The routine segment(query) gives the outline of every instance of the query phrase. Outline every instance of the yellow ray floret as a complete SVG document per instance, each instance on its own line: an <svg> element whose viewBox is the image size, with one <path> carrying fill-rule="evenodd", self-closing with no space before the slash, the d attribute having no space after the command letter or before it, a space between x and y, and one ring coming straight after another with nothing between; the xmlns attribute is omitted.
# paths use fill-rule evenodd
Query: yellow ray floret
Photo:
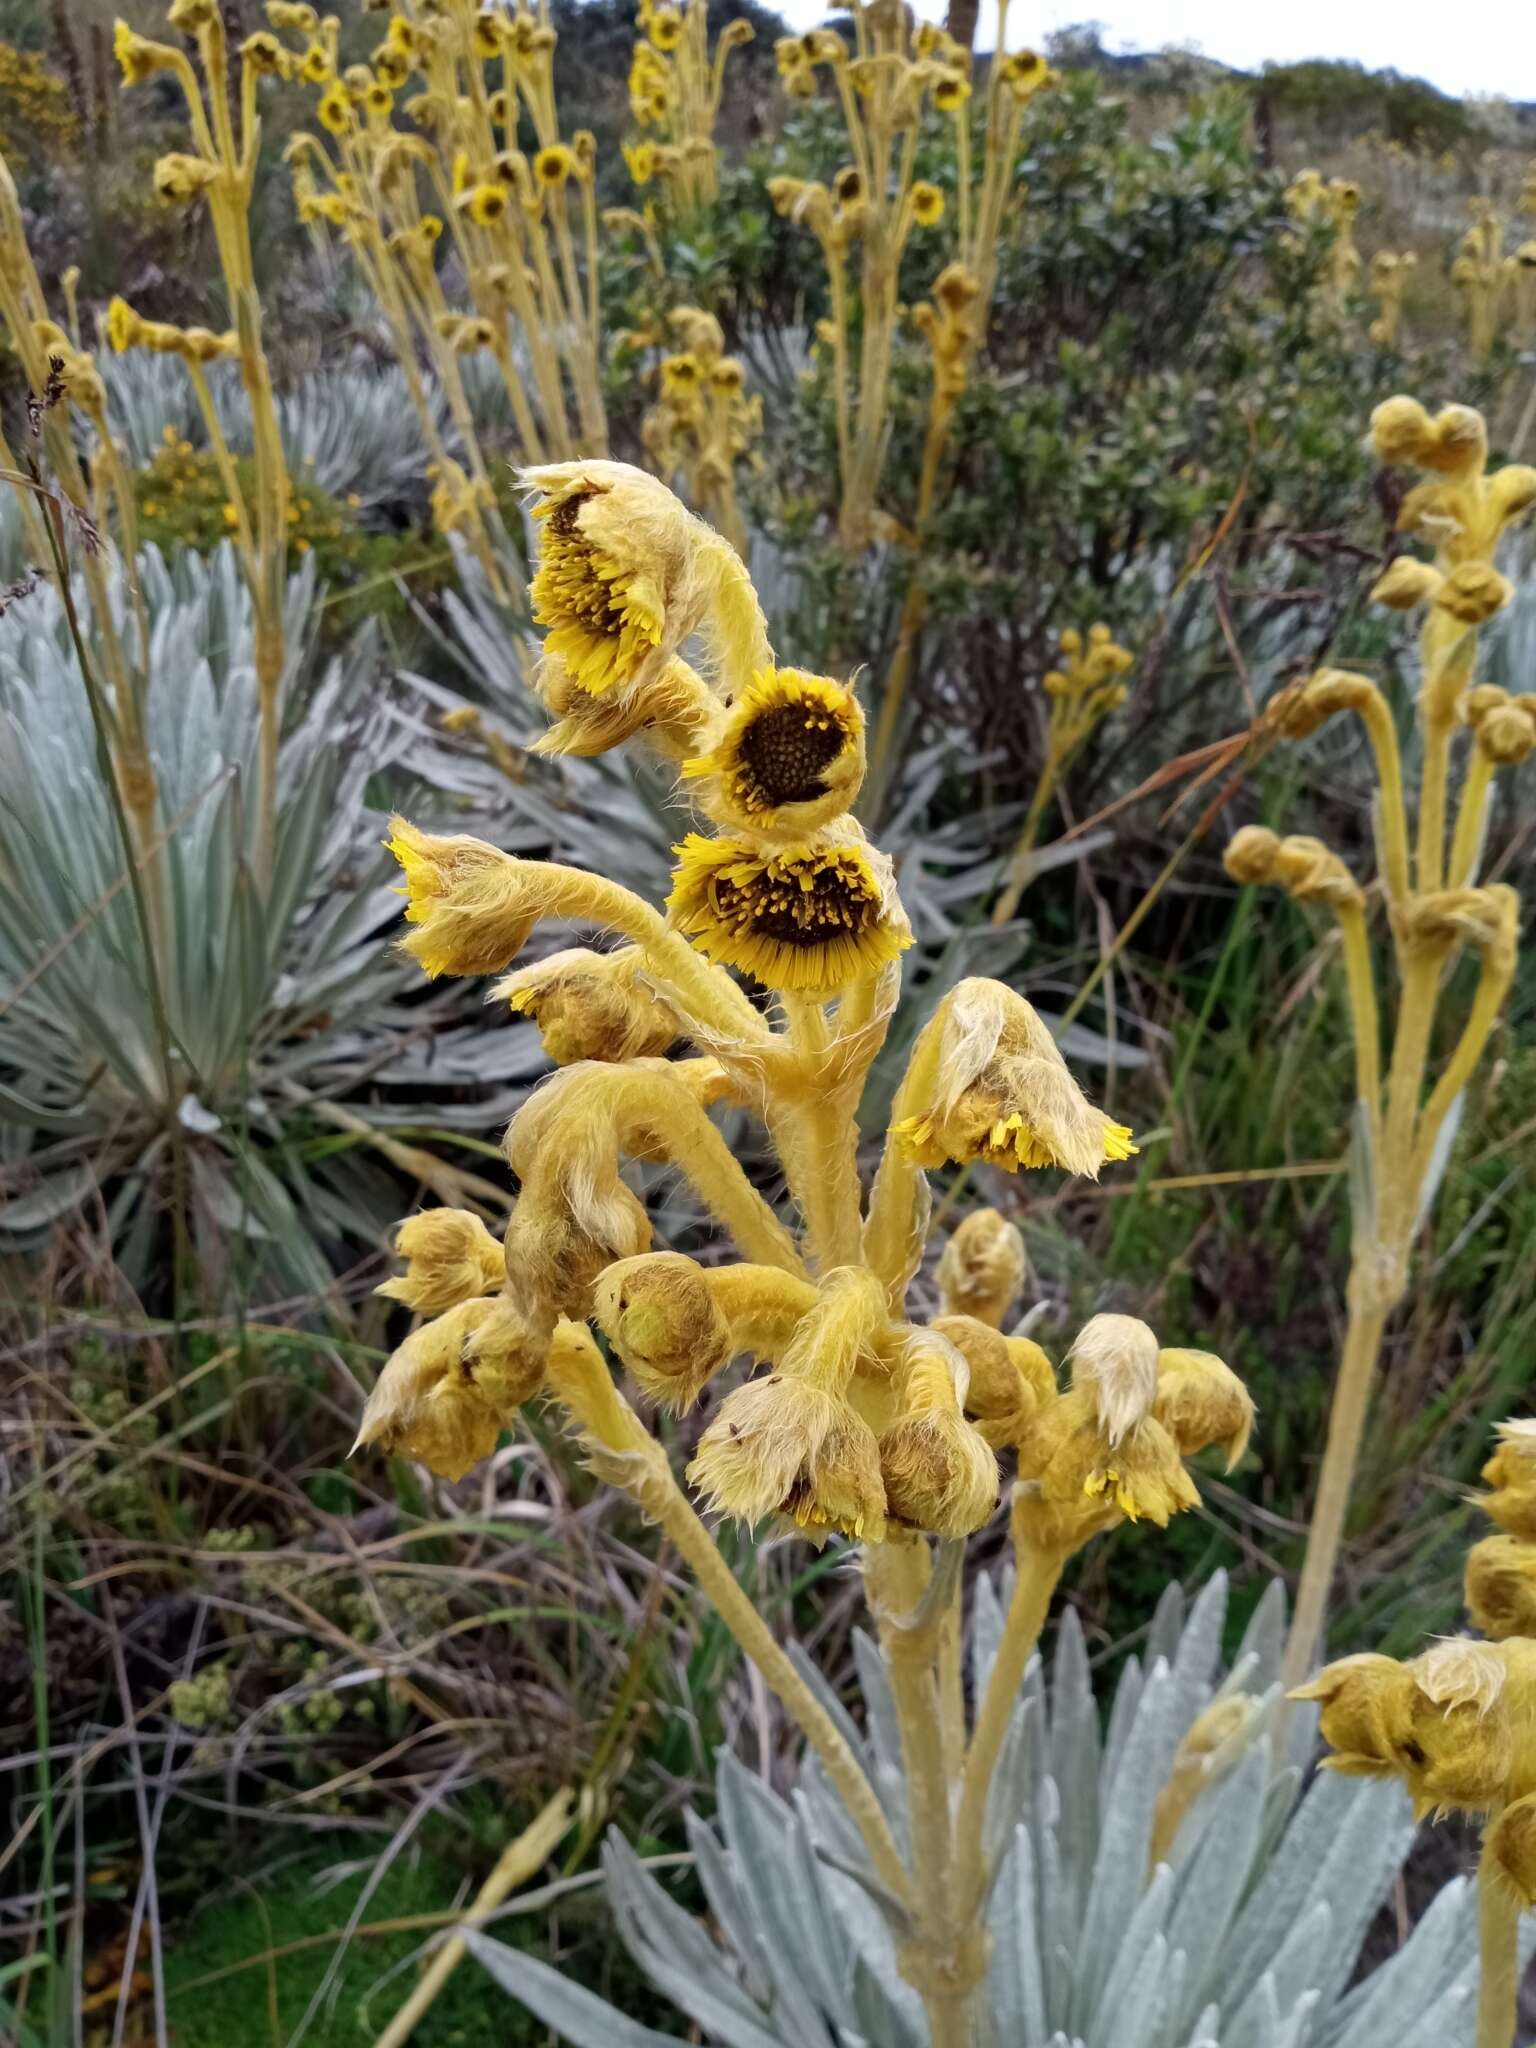
<svg viewBox="0 0 1536 2048"><path fill-rule="evenodd" d="M876 973L911 943L911 935L877 855L855 840L831 839L765 851L744 840L691 835L674 849L678 858L668 905L678 926L711 958L755 977L770 988L827 995L854 979Z"/></svg>

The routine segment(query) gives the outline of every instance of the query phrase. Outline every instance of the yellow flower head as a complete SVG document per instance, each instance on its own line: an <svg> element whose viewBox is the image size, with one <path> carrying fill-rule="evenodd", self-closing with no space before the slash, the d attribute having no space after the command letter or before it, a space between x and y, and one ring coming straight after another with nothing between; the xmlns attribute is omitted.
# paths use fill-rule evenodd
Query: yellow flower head
<svg viewBox="0 0 1536 2048"><path fill-rule="evenodd" d="M1408 555L1402 555L1395 558L1372 588L1370 594L1371 601L1400 610L1410 610L1431 601L1439 590L1444 579L1439 570Z"/></svg>
<svg viewBox="0 0 1536 2048"><path fill-rule="evenodd" d="M1002 59L1001 76L1016 102L1026 102L1044 87L1052 83L1053 75L1044 58L1034 50L1024 49Z"/></svg>
<svg viewBox="0 0 1536 2048"><path fill-rule="evenodd" d="M579 167L575 153L565 144L556 144L540 149L533 159L535 179L541 187L552 190L562 189Z"/></svg>
<svg viewBox="0 0 1536 2048"><path fill-rule="evenodd" d="M354 115L351 100L345 88L338 82L333 82L319 100L316 110L316 118L327 131L338 136L348 134L354 126Z"/></svg>
<svg viewBox="0 0 1536 2048"><path fill-rule="evenodd" d="M677 1253L651 1253L614 1263L603 1274L594 1291L594 1317L649 1399L680 1414L689 1411L708 1381L729 1362L736 1350L730 1326L713 1297L704 1271L694 1260Z"/></svg>
<svg viewBox="0 0 1536 2048"><path fill-rule="evenodd" d="M329 53L324 44L316 42L309 44L298 63L297 70L299 78L307 84L324 84L332 75L332 65Z"/></svg>
<svg viewBox="0 0 1536 2048"><path fill-rule="evenodd" d="M663 393L671 400L686 400L696 396L702 383L702 368L696 356L690 352L684 351L665 358L660 366Z"/></svg>
<svg viewBox="0 0 1536 2048"><path fill-rule="evenodd" d="M393 94L387 85L376 79L366 90L363 96L363 105L371 116L381 120L388 116L393 106Z"/></svg>
<svg viewBox="0 0 1536 2048"><path fill-rule="evenodd" d="M665 54L676 50L682 40L684 24L680 9L671 5L663 5L654 9L646 26L646 32L652 47Z"/></svg>
<svg viewBox="0 0 1536 2048"><path fill-rule="evenodd" d="M401 817L394 817L387 846L405 871L406 921L417 928L402 942L402 948L430 974L476 975L499 971L521 951L538 913L521 864L480 841L467 836L439 837L424 834Z"/></svg>
<svg viewBox="0 0 1536 2048"><path fill-rule="evenodd" d="M418 1314L437 1316L463 1303L503 1289L507 1278L502 1245L473 1212L439 1207L410 1217L399 1227L393 1244L396 1254L407 1261L407 1271L382 1283L375 1292L402 1302Z"/></svg>
<svg viewBox="0 0 1536 2048"><path fill-rule="evenodd" d="M901 1365L896 1417L879 1438L880 1467L889 1518L899 1525L953 1539L963 1538L985 1525L997 1503L999 1478L996 1456L984 1436L965 1417L963 1405L971 1375L964 1356L942 1334L918 1330L908 1339Z"/></svg>
<svg viewBox="0 0 1536 2048"><path fill-rule="evenodd" d="M470 186L460 194L457 203L477 226L488 226L505 217L509 202L507 187L499 183L481 182Z"/></svg>
<svg viewBox="0 0 1536 2048"><path fill-rule="evenodd" d="M377 82L396 92L407 83L410 73L410 65L408 57L392 43L387 41L373 50L371 61Z"/></svg>
<svg viewBox="0 0 1536 2048"><path fill-rule="evenodd" d="M697 783L700 806L719 824L803 836L851 808L865 771L864 718L854 694L841 683L790 669L760 672L727 712L707 751L684 763L683 776Z"/></svg>
<svg viewBox="0 0 1536 2048"><path fill-rule="evenodd" d="M752 1524L777 1513L814 1536L839 1531L855 1540L880 1541L885 1533L886 1506L878 1439L843 1396L786 1372L777 1372L733 1390L702 1437L687 1474L711 1506L723 1514Z"/></svg>
<svg viewBox="0 0 1536 2048"><path fill-rule="evenodd" d="M154 42L138 34L120 17L114 24L114 54L120 66L124 84L130 86L142 83L159 71L174 68L180 60L180 53L170 46Z"/></svg>
<svg viewBox="0 0 1536 2048"><path fill-rule="evenodd" d="M154 167L153 180L155 194L162 204L173 205L186 203L208 188L220 175L218 166L198 157L181 153L170 153L158 159Z"/></svg>
<svg viewBox="0 0 1536 2048"><path fill-rule="evenodd" d="M526 1317L505 1294L468 1300L415 1331L390 1358L366 1405L354 1450L375 1443L386 1453L414 1457L442 1476L455 1481L493 1451L502 1429L542 1384L548 1348L548 1327Z"/></svg>
<svg viewBox="0 0 1536 2048"><path fill-rule="evenodd" d="M653 143L645 141L634 144L624 144L623 153L632 181L642 187L652 181L657 172L657 150Z"/></svg>
<svg viewBox="0 0 1536 2048"><path fill-rule="evenodd" d="M710 386L719 394L726 397L738 397L745 388L745 370L741 362L733 357L726 357L712 365L709 375Z"/></svg>
<svg viewBox="0 0 1536 2048"><path fill-rule="evenodd" d="M548 628L544 652L558 660L572 683L595 696L646 686L662 673L680 645L693 631L724 632L717 606L723 579L740 577L740 561L718 536L687 512L670 489L643 471L613 462L586 460L525 470L522 481L541 494L533 512L540 525L540 559L531 589L533 619Z"/></svg>
<svg viewBox="0 0 1536 2048"><path fill-rule="evenodd" d="M969 80L961 73L957 71L942 76L934 85L933 98L935 106L942 112L958 112L968 101L972 89Z"/></svg>
<svg viewBox="0 0 1536 2048"><path fill-rule="evenodd" d="M1457 566L1442 580L1433 602L1459 622L1468 625L1483 625L1512 600L1515 591L1509 580L1489 563L1468 562Z"/></svg>
<svg viewBox="0 0 1536 2048"><path fill-rule="evenodd" d="M1528 1910L1536 1904L1536 1794L1528 1794L1504 1808L1485 1830L1484 1847L1491 1869L1512 1894L1522 1909Z"/></svg>
<svg viewBox="0 0 1536 2048"><path fill-rule="evenodd" d="M968 978L957 985L922 1032L897 1107L892 1133L917 1165L928 1167L979 1160L1013 1173L1023 1167L1057 1166L1096 1178L1102 1164L1134 1154L1130 1131L1093 1106L1078 1087L1047 1028L1027 1002L998 982Z"/></svg>
<svg viewBox="0 0 1536 2048"><path fill-rule="evenodd" d="M674 849L679 858L668 903L674 921L708 956L775 989L825 996L883 968L911 943L911 931L896 899L888 862L853 836L839 837L835 825L810 842L768 849L748 839L689 837Z"/></svg>
<svg viewBox="0 0 1536 2048"><path fill-rule="evenodd" d="M651 995L641 975L642 957L636 948L626 947L605 955L581 947L558 952L517 971L496 985L491 995L506 1000L514 1013L534 1018L547 1054L559 1066L586 1060L617 1062L666 1054L679 1036L673 1016Z"/></svg>
<svg viewBox="0 0 1536 2048"><path fill-rule="evenodd" d="M1468 1553L1465 1569L1465 1600L1469 1616L1476 1627L1490 1638L1536 1637L1536 1543L1522 1537L1501 1533L1481 1540Z"/></svg>
<svg viewBox="0 0 1536 2048"><path fill-rule="evenodd" d="M1189 1458L1214 1443L1224 1450L1227 1472L1234 1470L1248 1447L1256 1411L1247 1387L1218 1356L1202 1351L1171 1348L1159 1350L1153 1413L1174 1438L1182 1456Z"/></svg>
<svg viewBox="0 0 1536 2048"><path fill-rule="evenodd" d="M945 209L945 200L942 192L935 184L920 180L914 183L911 190L911 202L913 218L919 226L928 227L935 225L942 219Z"/></svg>
<svg viewBox="0 0 1536 2048"><path fill-rule="evenodd" d="M940 1258L937 1277L945 1311L977 1318L994 1327L1000 1327L1026 1280L1027 1262L1023 1237L1018 1227L992 1208L980 1208L967 1215L949 1239Z"/></svg>
<svg viewBox="0 0 1536 2048"><path fill-rule="evenodd" d="M487 9L476 14L473 26L473 36L475 52L481 58L487 60L493 59L499 54L501 47L501 28L505 17L495 10Z"/></svg>

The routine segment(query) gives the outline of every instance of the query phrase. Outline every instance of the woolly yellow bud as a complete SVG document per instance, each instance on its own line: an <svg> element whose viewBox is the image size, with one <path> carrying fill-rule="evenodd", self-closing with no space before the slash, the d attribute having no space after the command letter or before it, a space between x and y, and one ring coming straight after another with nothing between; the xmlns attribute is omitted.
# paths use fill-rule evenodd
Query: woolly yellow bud
<svg viewBox="0 0 1536 2048"><path fill-rule="evenodd" d="M711 818L724 826L795 837L814 831L850 809L864 777L864 716L851 690L829 679L785 669L761 671L722 717L704 752L683 763L683 776L696 783L698 802Z"/></svg>
<svg viewBox="0 0 1536 2048"><path fill-rule="evenodd" d="M1018 1227L992 1208L982 1208L970 1213L953 1232L939 1260L937 1279L946 1313L972 1317L999 1328L1026 1281L1027 1261L1023 1237Z"/></svg>
<svg viewBox="0 0 1536 2048"><path fill-rule="evenodd" d="M552 955L497 982L491 994L507 1001L513 1011L534 1017L549 1058L563 1066L587 1059L615 1063L667 1053L678 1037L677 1021L651 994L640 976L641 955L635 947L604 955L576 947Z"/></svg>
<svg viewBox="0 0 1536 2048"><path fill-rule="evenodd" d="M692 1407L706 1383L729 1362L735 1351L731 1329L711 1293L704 1270L693 1260L676 1253L653 1253L616 1262L604 1271L594 1291L594 1317L647 1396L681 1414Z"/></svg>
<svg viewBox="0 0 1536 2048"><path fill-rule="evenodd" d="M1274 879L1275 866L1280 844L1279 836L1267 827L1251 825L1240 828L1234 835L1224 853L1224 864L1227 874L1236 882L1247 885L1267 884Z"/></svg>
<svg viewBox="0 0 1536 2048"><path fill-rule="evenodd" d="M113 51L121 69L124 84L130 86L143 83L157 72L176 68L181 61L180 53L170 46L151 41L136 33L120 17L114 24Z"/></svg>
<svg viewBox="0 0 1536 2048"><path fill-rule="evenodd" d="M1368 678L1345 671L1324 669L1307 678L1298 688L1286 692L1275 704L1275 724L1286 737L1296 739L1309 736L1335 715L1345 712L1363 713L1380 694L1375 684Z"/></svg>
<svg viewBox="0 0 1536 2048"><path fill-rule="evenodd" d="M1431 424L1431 430L1413 459L1423 468L1456 477L1482 470L1487 454L1487 433L1483 416L1473 408L1452 403L1442 408Z"/></svg>
<svg viewBox="0 0 1536 2048"><path fill-rule="evenodd" d="M406 921L417 928L400 945L429 974L481 975L503 969L522 949L538 915L526 867L470 836L439 837L427 835L399 816L391 820L391 838L385 843L405 871Z"/></svg>
<svg viewBox="0 0 1536 2048"><path fill-rule="evenodd" d="M1080 1332L1068 1355L1073 1388L1090 1390L1094 1398L1099 1427L1111 1450L1152 1411L1157 1389L1159 1352L1155 1335L1147 1324L1134 1317L1109 1313L1093 1316Z"/></svg>
<svg viewBox="0 0 1536 2048"><path fill-rule="evenodd" d="M1324 903L1334 907L1364 904L1363 892L1338 855L1312 835L1290 835L1280 841L1275 854L1271 879L1297 900Z"/></svg>
<svg viewBox="0 0 1536 2048"><path fill-rule="evenodd" d="M1433 600L1440 589L1444 579L1437 569L1410 556L1400 555L1394 559L1369 592L1371 601L1402 610L1410 610Z"/></svg>
<svg viewBox="0 0 1536 2048"><path fill-rule="evenodd" d="M1465 563L1453 570L1443 581L1433 602L1462 624L1479 625L1486 623L1513 598L1513 585L1496 569L1485 563Z"/></svg>
<svg viewBox="0 0 1536 2048"><path fill-rule="evenodd" d="M984 1525L996 1505L999 1480L995 1456L982 1435L966 1421L961 1407L968 1375L966 1361L954 1346L930 1332L916 1332L908 1342L897 1416L879 1440L880 1465L889 1516L903 1526L960 1539Z"/></svg>
<svg viewBox="0 0 1536 2048"><path fill-rule="evenodd" d="M528 1319L506 1295L470 1300L416 1330L390 1358L366 1405L355 1449L375 1442L388 1454L400 1453L420 1460L441 1476L455 1481L494 1449L497 1438L517 1407L539 1390L548 1349L548 1327Z"/></svg>
<svg viewBox="0 0 1536 2048"><path fill-rule="evenodd" d="M673 759L693 755L705 724L719 707L712 691L686 662L674 659L648 682L596 697L575 685L560 660L546 655L535 672L534 685L538 696L558 720L530 749L537 754L598 755L635 737Z"/></svg>
<svg viewBox="0 0 1536 2048"><path fill-rule="evenodd" d="M731 1392L701 1440L687 1475L718 1512L751 1523L777 1512L812 1534L839 1530L856 1540L879 1541L884 1536L886 1508L878 1441L844 1397L782 1370Z"/></svg>
<svg viewBox="0 0 1536 2048"><path fill-rule="evenodd" d="M1044 1353L1028 1339L1008 1338L986 1323L967 1315L946 1315L935 1319L929 1328L954 1346L965 1360L969 1375L962 1408L994 1450L1019 1442L1032 1425L1043 1404L1056 1397L1055 1375Z"/></svg>
<svg viewBox="0 0 1536 2048"><path fill-rule="evenodd" d="M1490 508L1501 527L1521 516L1536 505L1536 468L1523 465L1505 465L1488 480L1487 491Z"/></svg>
<svg viewBox="0 0 1536 2048"><path fill-rule="evenodd" d="M1536 698L1517 698L1487 708L1469 719L1474 731L1478 749L1497 765L1516 765L1525 760L1536 748Z"/></svg>
<svg viewBox="0 0 1536 2048"><path fill-rule="evenodd" d="M533 514L541 523L540 564L531 587L534 620L547 628L545 652L560 659L575 685L598 697L618 687L640 687L661 673L688 635L700 631L729 673L766 666L766 632L754 590L734 549L689 512L666 486L639 469L608 461L586 460L526 470L522 481L541 495Z"/></svg>
<svg viewBox="0 0 1536 2048"><path fill-rule="evenodd" d="M1149 1873L1168 1858L1183 1821L1198 1796L1227 1773L1249 1744L1260 1703L1246 1692L1219 1694L1192 1723L1182 1740L1156 1802L1148 1858Z"/></svg>
<svg viewBox="0 0 1536 2048"><path fill-rule="evenodd" d="M1484 1833L1484 1850L1492 1869L1525 1910L1536 1907L1536 1794L1528 1794L1506 1806L1492 1821Z"/></svg>
<svg viewBox="0 0 1536 2048"><path fill-rule="evenodd" d="M442 1208L425 1211L404 1221L393 1240L396 1254L407 1261L407 1271L382 1283L375 1292L402 1301L419 1314L437 1315L475 1297L502 1289L507 1278L502 1244L489 1231L479 1217L465 1210Z"/></svg>
<svg viewBox="0 0 1536 2048"><path fill-rule="evenodd" d="M1498 1447L1482 1469L1482 1478L1492 1491L1477 1498L1477 1505L1505 1532L1536 1541L1536 1420L1523 1419L1503 1422L1497 1429Z"/></svg>
<svg viewBox="0 0 1536 2048"><path fill-rule="evenodd" d="M1428 413L1420 402L1405 396L1396 396L1378 405L1371 416L1370 429L1374 450L1381 461L1391 464L1419 464L1432 432Z"/></svg>
<svg viewBox="0 0 1536 2048"><path fill-rule="evenodd" d="M1246 1451L1255 1417L1254 1403L1241 1379L1218 1357L1205 1351L1165 1348L1157 1355L1157 1381L1153 1412L1174 1439L1186 1459L1213 1444L1222 1446L1228 1472L1234 1470Z"/></svg>
<svg viewBox="0 0 1536 2048"><path fill-rule="evenodd" d="M1499 1534L1480 1540L1468 1553L1465 1568L1465 1601L1472 1623L1490 1638L1501 1639L1512 1636L1536 1637L1536 1542L1515 1535Z"/></svg>
<svg viewBox="0 0 1536 2048"><path fill-rule="evenodd" d="M1317 1702L1321 1705L1320 1734L1337 1754L1326 1759L1327 1767L1347 1775L1392 1776L1398 1768L1397 1759L1411 1728L1413 1682L1405 1667L1393 1658L1366 1652L1335 1661L1289 1695L1296 1700Z"/></svg>
<svg viewBox="0 0 1536 2048"><path fill-rule="evenodd" d="M876 974L911 943L911 931L896 895L890 862L856 837L852 819L839 819L805 842L764 849L748 838L707 838L693 833L673 850L679 858L668 903L674 921L706 955L777 989L827 996L857 979Z"/></svg>
<svg viewBox="0 0 1536 2048"><path fill-rule="evenodd" d="M1089 1102L1068 1069L1050 1033L1029 1004L999 982L970 978L958 983L920 1035L893 1108L892 1135L910 1159L923 1168L979 1160L1011 1172L1023 1167L1057 1166L1096 1178L1103 1163L1133 1155L1130 1132Z"/></svg>

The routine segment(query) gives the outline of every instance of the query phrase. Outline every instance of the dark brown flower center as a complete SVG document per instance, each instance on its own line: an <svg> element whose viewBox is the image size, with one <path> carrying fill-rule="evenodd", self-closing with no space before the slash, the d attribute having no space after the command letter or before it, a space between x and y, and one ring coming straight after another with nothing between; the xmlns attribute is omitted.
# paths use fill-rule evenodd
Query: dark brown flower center
<svg viewBox="0 0 1536 2048"><path fill-rule="evenodd" d="M813 949L841 936L859 935L875 922L880 910L879 896L855 874L833 866L812 871L800 866L781 874L770 869L744 884L722 875L715 884L715 908L728 926L796 948Z"/></svg>
<svg viewBox="0 0 1536 2048"><path fill-rule="evenodd" d="M763 712L746 727L738 744L749 787L743 792L749 800L770 808L789 803L810 801L824 793L826 771L842 751L846 737L840 721L821 708L807 704L784 703Z"/></svg>

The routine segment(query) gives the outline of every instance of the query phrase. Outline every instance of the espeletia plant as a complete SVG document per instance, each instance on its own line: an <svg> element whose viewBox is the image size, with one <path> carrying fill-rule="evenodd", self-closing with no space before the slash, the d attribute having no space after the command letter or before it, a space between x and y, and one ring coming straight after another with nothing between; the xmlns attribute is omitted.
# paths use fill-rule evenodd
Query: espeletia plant
<svg viewBox="0 0 1536 2048"><path fill-rule="evenodd" d="M1265 1728L1280 1631L1272 1600L1224 1689L1212 1690L1222 1593L1208 1592L1183 1636L1165 1607L1146 1670L1127 1665L1103 1739L1077 1633L1066 1624L1050 1703L1031 1664L1063 1567L1095 1538L1128 1522L1161 1526L1199 1500L1187 1461L1210 1449L1241 1457L1254 1415L1242 1381L1215 1355L1169 1347L1133 1316L1097 1314L1077 1334L1065 1386L1038 1344L1003 1329L1023 1279L1022 1239L996 1211L976 1211L950 1237L938 1265L940 1314L916 1321L908 1298L931 1227L928 1170L968 1164L1093 1175L1133 1151L1129 1131L1089 1102L1031 1006L1003 983L970 977L948 990L911 1046L870 1188L861 1185L854 1110L896 1004L909 927L890 866L850 814L864 774L864 719L847 686L777 664L741 559L656 480L623 465L587 460L528 471L542 546L530 598L545 637L538 691L588 749L634 741L670 759L701 826L678 845L665 913L607 876L394 822L412 955L430 975L500 976L499 995L536 1020L557 1070L514 1115L504 1147L519 1187L502 1242L468 1211L428 1209L399 1230L405 1270L385 1288L423 1317L383 1368L358 1439L457 1479L490 1453L522 1404L543 1397L563 1416L594 1473L657 1524L806 1742L807 1764L791 1806L721 1764L721 1834L695 1829L696 1866L719 1923L718 1940L611 1850L618 1920L661 1990L724 2048L835 2042L962 2048L986 2040L1144 2048L1427 2048L1470 1995L1466 1912L1457 1891L1443 1898L1394 1962L1349 1990L1363 1931L1408 1839L1408 1812L1392 1786L1320 1783L1302 1801ZM782 1644L726 1560L704 1511L851 1548L870 1610L862 1733L796 1646ZM624 1162L674 1167L719 1228L718 1263L658 1248ZM508 1981L574 2041L655 2039L585 1994L530 1966ZM966 1544L996 1513L1007 1467L1009 1572L974 1599L969 1683L961 1628ZM773 1209L725 1142L714 1108L758 1119L778 1157L793 1220ZM641 1410L709 1412L683 1478ZM536 927L550 921L612 941L516 964Z"/></svg>

